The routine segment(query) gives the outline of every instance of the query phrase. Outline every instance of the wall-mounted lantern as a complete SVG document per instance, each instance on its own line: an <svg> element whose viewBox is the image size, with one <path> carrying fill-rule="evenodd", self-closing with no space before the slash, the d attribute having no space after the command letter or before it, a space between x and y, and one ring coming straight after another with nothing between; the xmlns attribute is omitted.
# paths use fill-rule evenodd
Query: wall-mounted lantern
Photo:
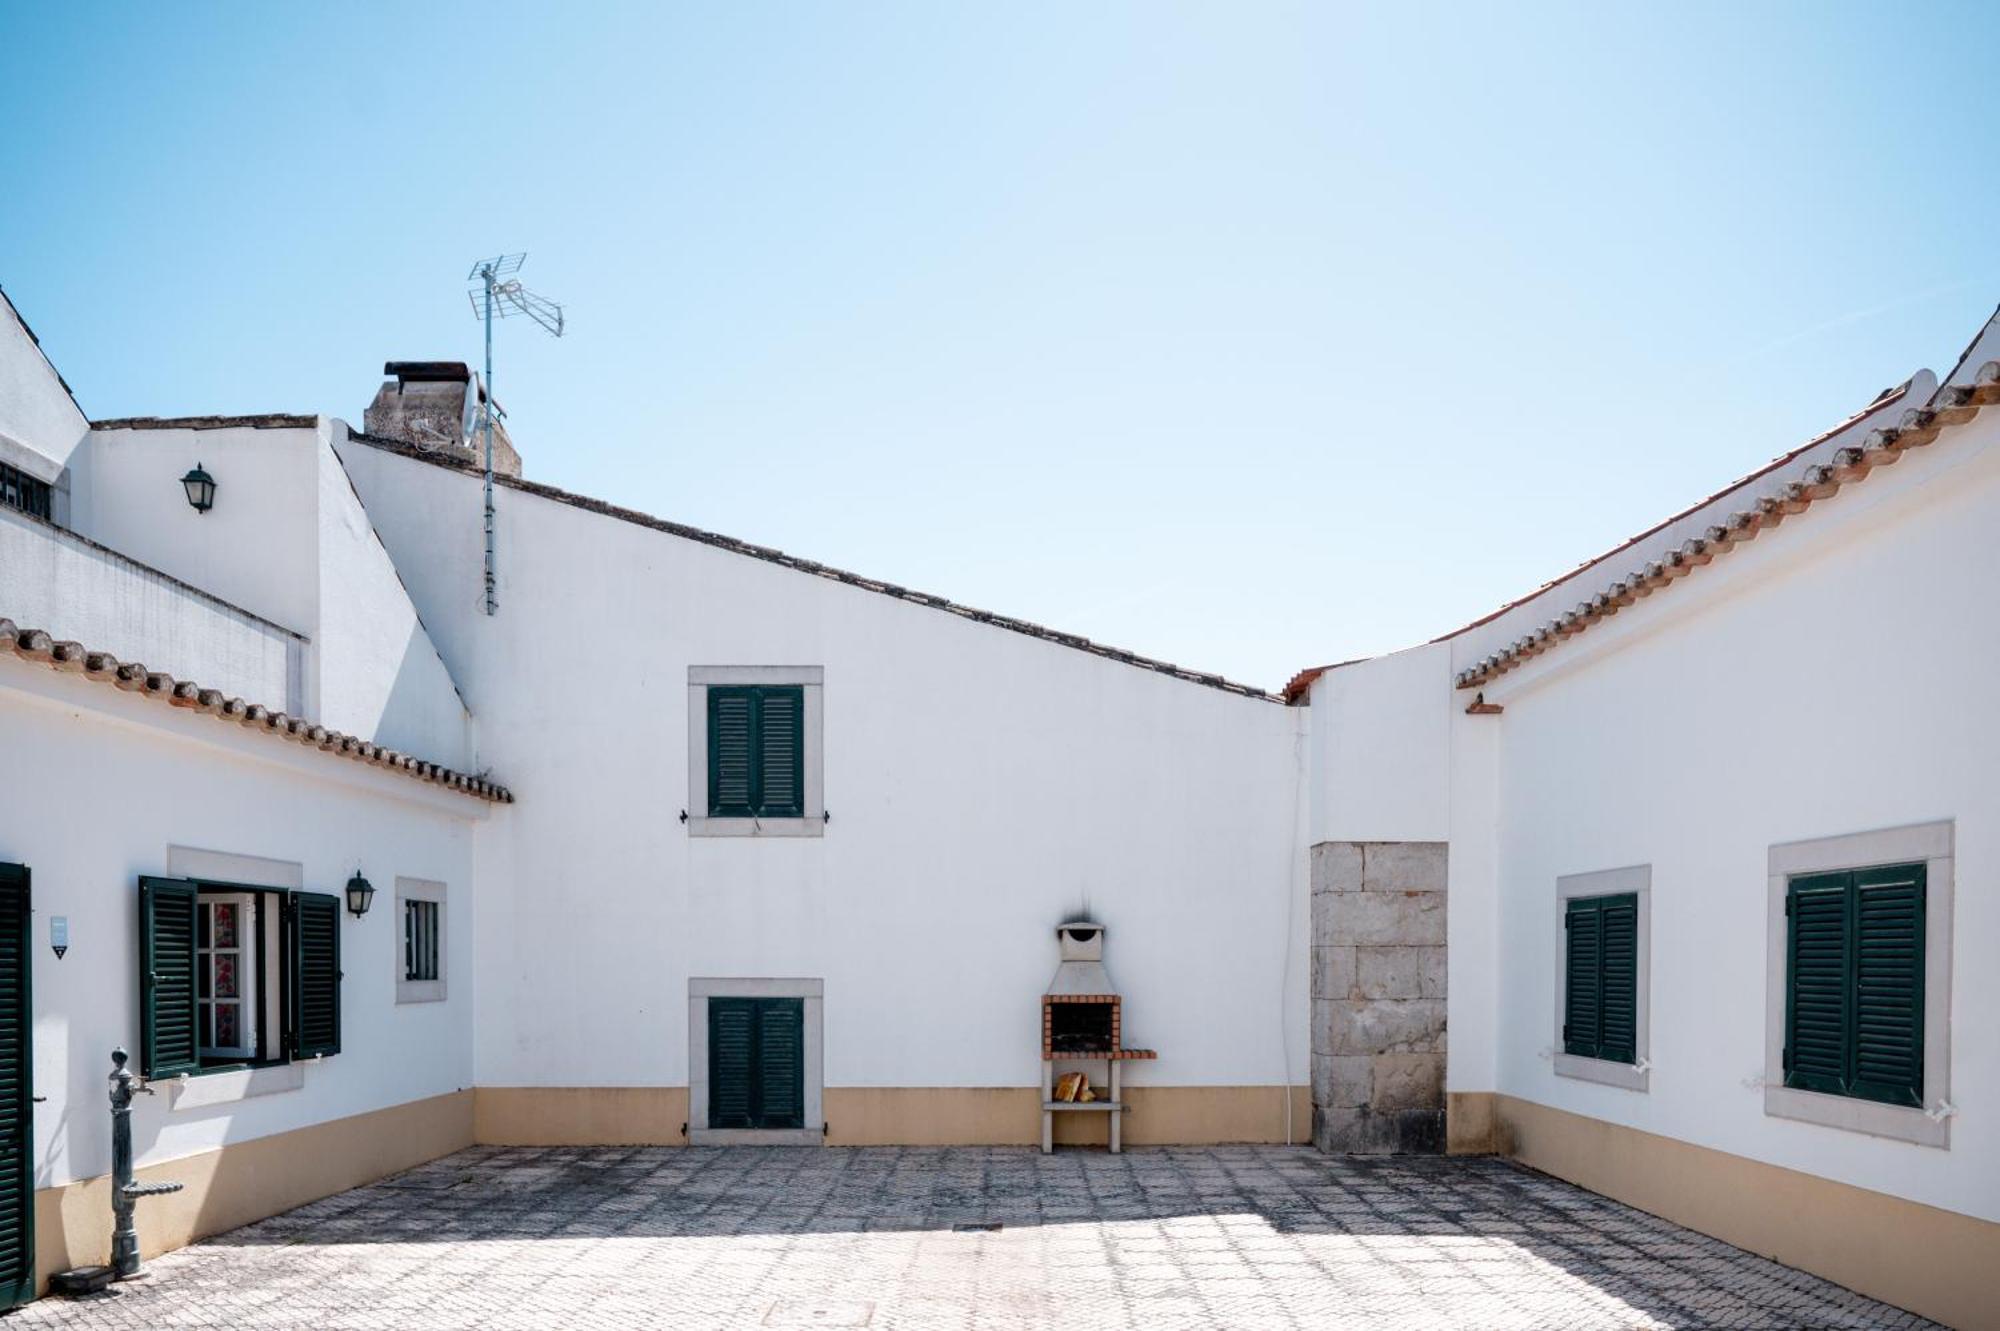
<svg viewBox="0 0 2000 1331"><path fill-rule="evenodd" d="M215 480L199 463L181 478L188 503L199 513L205 513L212 508L216 486Z"/></svg>
<svg viewBox="0 0 2000 1331"><path fill-rule="evenodd" d="M365 915L370 908L376 890L358 870L347 882L345 891L347 908L358 919Z"/></svg>

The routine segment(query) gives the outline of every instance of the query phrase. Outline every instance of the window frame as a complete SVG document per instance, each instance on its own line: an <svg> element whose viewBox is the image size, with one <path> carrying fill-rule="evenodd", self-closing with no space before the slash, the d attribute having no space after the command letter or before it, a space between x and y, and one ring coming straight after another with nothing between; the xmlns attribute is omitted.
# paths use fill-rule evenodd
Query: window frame
<svg viewBox="0 0 2000 1331"><path fill-rule="evenodd" d="M445 1001L447 997L449 929L446 885L439 881L400 877L395 880L396 926L390 931L394 951L392 972L396 977L396 1001L398 1005ZM428 902L437 905L437 974L434 979L414 980L407 978L407 952L408 905L413 902Z"/></svg>
<svg viewBox="0 0 2000 1331"><path fill-rule="evenodd" d="M272 905L264 899L276 891L196 880L196 909L195 984L197 1017L196 1059L214 1059L197 1070L203 1074L286 1062L282 998L287 979L282 924L266 912ZM202 997L203 955L212 958L222 950L200 942L204 925L214 926L202 916L220 904L242 907L235 953L238 973L237 994L228 999L212 994ZM208 1053L222 1048L219 1044L200 1044L200 1007L209 1007L211 1024L218 1004L234 1001L242 1011L240 1032L251 1036L224 1052ZM268 944L275 925L281 944L274 949ZM282 895L275 905L282 914ZM262 1051L276 1048L274 1056Z"/></svg>
<svg viewBox="0 0 2000 1331"><path fill-rule="evenodd" d="M1949 1150L1950 1115L1932 1112L1949 1103L1952 908L1955 822L1944 820L1770 846L1767 868L1767 974L1764 1114ZM1790 921L1785 910L1793 879L1919 863L1924 866L1923 1079L1920 1108L1838 1092L1786 1085L1785 1056L1790 998Z"/></svg>
<svg viewBox="0 0 2000 1331"><path fill-rule="evenodd" d="M56 485L0 457L0 507L48 522L54 522Z"/></svg>
<svg viewBox="0 0 2000 1331"><path fill-rule="evenodd" d="M823 1032L824 980L819 978L777 978L691 977L688 982L688 1034L689 1142L693 1145L784 1145L819 1146L825 1144ZM714 1128L709 1126L710 1075L709 1060L709 1002L710 998L796 998L802 1000L803 1043L802 1126L798 1128Z"/></svg>
<svg viewBox="0 0 2000 1331"><path fill-rule="evenodd" d="M689 835L699 837L824 837L826 821L823 784L823 668L818 666L750 666L690 666L688 672L687 743L688 763L688 801L683 810ZM797 815L761 816L710 816L709 690L713 687L794 687L802 691L801 727L802 812Z"/></svg>
<svg viewBox="0 0 2000 1331"><path fill-rule="evenodd" d="M1553 1068L1556 1075L1642 1093L1650 1091L1650 933L1651 867L1650 863L1560 876L1556 881L1554 948ZM1632 896L1636 905L1636 978L1633 1062L1627 1063L1566 1052L1564 1033L1568 1001L1567 922L1571 900Z"/></svg>

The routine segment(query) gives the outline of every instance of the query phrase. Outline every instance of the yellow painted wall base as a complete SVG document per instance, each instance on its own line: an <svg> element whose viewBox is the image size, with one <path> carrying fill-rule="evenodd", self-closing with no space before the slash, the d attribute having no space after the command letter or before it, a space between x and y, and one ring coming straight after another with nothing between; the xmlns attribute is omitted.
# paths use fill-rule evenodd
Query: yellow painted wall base
<svg viewBox="0 0 2000 1331"><path fill-rule="evenodd" d="M1446 1098L1446 1153L1452 1155L1478 1155L1502 1153L1496 1095L1490 1092L1448 1092Z"/></svg>
<svg viewBox="0 0 2000 1331"><path fill-rule="evenodd" d="M688 1090L684 1087L479 1087L474 1093L474 1141L484 1145L584 1146L615 1145L685 1145L682 1128L688 1119Z"/></svg>
<svg viewBox="0 0 2000 1331"><path fill-rule="evenodd" d="M137 1170L140 1182L177 1181L186 1185L182 1192L140 1200L137 1220L143 1256L150 1257L415 1166L469 1146L473 1141L473 1093L462 1091L235 1144ZM73 1267L108 1262L112 1228L109 1175L37 1191L35 1198L37 1292L45 1290L50 1275Z"/></svg>
<svg viewBox="0 0 2000 1331"><path fill-rule="evenodd" d="M1031 1087L967 1088L833 1088L823 1092L828 1145L1037 1145L1040 1139L1039 1089ZM688 1108L687 1088L481 1088L475 1092L474 1137L480 1145L683 1145ZM1125 1122L1125 1140L1131 1144L1283 1143L1286 1139L1285 1087L1273 1086L1132 1087L1127 1093L1133 1107ZM1061 1115L1056 1139L1062 1144L1103 1144L1109 1128L1100 1115ZM1304 1142L1310 1138L1310 1090L1292 1087L1291 1141Z"/></svg>
<svg viewBox="0 0 2000 1331"><path fill-rule="evenodd" d="M1492 1095L1496 1147L1536 1169L1964 1331L2000 1331L2000 1296L1995 1296L1994 1273L2000 1270L2000 1224L1503 1095Z"/></svg>

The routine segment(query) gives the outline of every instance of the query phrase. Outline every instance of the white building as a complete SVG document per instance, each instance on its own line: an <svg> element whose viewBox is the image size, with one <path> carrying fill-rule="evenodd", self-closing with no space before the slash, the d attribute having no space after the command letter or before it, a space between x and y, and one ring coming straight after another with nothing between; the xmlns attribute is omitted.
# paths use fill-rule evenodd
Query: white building
<svg viewBox="0 0 2000 1331"><path fill-rule="evenodd" d="M1923 374L1825 437L1490 619L1406 653L1302 674L1281 697L502 475L497 615L482 610L481 478L465 445L477 384L451 364L403 362L369 410L379 438L320 415L89 422L9 306L0 310L0 865L0 912L0 1027L33 1035L0 1052L0 1249L0 1280L23 1298L57 1269L103 1259L109 1227L108 1051L130 1046L157 1088L134 1113L142 1176L190 1186L141 1205L141 1236L154 1252L474 1143L1017 1143L1041 1140L1045 1053L1098 1039L1043 999L1061 920L1091 916L1119 999L1112 1045L1158 1053L1122 1063L1125 1142L1318 1142L1324 1149L1497 1151L1930 1315L1969 1325L1991 1317L1974 1272L2000 1252L2000 1055L1980 953L2000 936L1994 892L1999 722L1978 705L1977 672L2000 646L1984 583L2000 555L2000 389L1980 377L2000 346L1990 329L1940 386ZM1058 1141L1105 1141L1107 1113L1060 1114ZM1807 918L1806 974L1795 987L1787 918ZM379 894L358 918L339 900L357 875ZM217 488L206 512L181 497L197 467Z"/></svg>

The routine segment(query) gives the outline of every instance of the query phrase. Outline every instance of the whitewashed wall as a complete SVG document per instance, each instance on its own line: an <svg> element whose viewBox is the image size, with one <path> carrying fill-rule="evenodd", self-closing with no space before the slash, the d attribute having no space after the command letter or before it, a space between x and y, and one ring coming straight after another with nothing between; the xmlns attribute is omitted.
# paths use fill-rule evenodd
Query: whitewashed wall
<svg viewBox="0 0 2000 1331"><path fill-rule="evenodd" d="M1517 1096L1989 1219L2000 1219L2000 1037L1990 1016L2000 1002L2000 980L1986 962L2000 936L2000 765L2000 716L1992 705L1991 667L2000 652L1991 578L2000 561L2000 421L1989 413L1661 593L1487 688L1505 706L1499 761L1500 1018L1499 1089ZM1764 1072L1767 850L1772 844L1942 819L1956 820L1951 1096L1959 1111L1948 1152L1767 1116L1755 1082ZM1639 863L1652 865L1651 1091L1641 1094L1556 1077L1545 1057L1552 1031L1556 876Z"/></svg>
<svg viewBox="0 0 2000 1331"><path fill-rule="evenodd" d="M177 846L298 863L306 889L337 893L358 866L382 893L365 919L341 916L343 1053L304 1067L302 1087L203 1108L182 1106L173 1087L135 1103L135 1139L142 1165L472 1086L472 962L475 830L489 812L484 803L128 695L9 657L0 665L0 860L25 863L34 871L33 968L36 1093L36 1187L105 1173L110 1163L106 1077L113 1045L139 1052L137 878L170 871ZM397 1006L398 921L393 905L397 875L442 880L448 892L444 941L448 997L439 1003ZM71 949L59 961L47 945L49 920L57 914L69 918Z"/></svg>
<svg viewBox="0 0 2000 1331"><path fill-rule="evenodd" d="M512 490L500 490L500 614L481 615L478 479L350 441L340 450L425 619L481 720L481 756L520 797L507 816L514 885L510 900L481 911L481 1085L682 1085L687 1079L687 982L690 976L823 977L827 1086L1024 1086L1039 1078L1039 995L1056 966L1053 925L1085 901L1109 928L1107 964L1127 995L1127 1040L1162 1051L1134 1080L1171 1085L1304 1082L1307 909L1299 782L1306 755L1297 712L1159 675ZM687 679L690 665L813 665L825 668L825 837L693 839L679 822L688 788Z"/></svg>
<svg viewBox="0 0 2000 1331"><path fill-rule="evenodd" d="M299 693L308 644L303 637L66 530L9 509L0 509L0 615L99 651L273 707L295 709L302 705Z"/></svg>
<svg viewBox="0 0 2000 1331"><path fill-rule="evenodd" d="M1453 654L1450 643L1429 643L1389 655L1330 668L1313 683L1303 710L1311 738L1310 841L1448 841L1447 987L1449 1048L1445 1084L1450 1091L1494 1090L1494 1010L1498 963L1494 939L1492 718L1464 716L1465 702L1452 688Z"/></svg>
<svg viewBox="0 0 2000 1331"><path fill-rule="evenodd" d="M313 427L101 430L93 432L73 462L72 523L81 533L310 638L303 710L317 722L455 767L472 767L469 724L463 704L327 439L338 424L323 419ZM198 462L217 479L215 507L199 514L184 501L179 478Z"/></svg>
<svg viewBox="0 0 2000 1331"><path fill-rule="evenodd" d="M85 434L89 425L8 300L0 295L0 461L45 481L56 482L70 454Z"/></svg>
<svg viewBox="0 0 2000 1331"><path fill-rule="evenodd" d="M2000 564L2000 422L1991 411L1784 525L1484 687L1502 716L1465 716L1473 691L1452 688L1452 674L1651 557L1650 545L1509 614L1507 624L1427 647L1326 673L1312 688L1315 838L1389 839L1450 828L1450 1089L1490 1090L1973 1215L2000 1219L2000 1039L1990 1015L2000 1003L2000 980L1984 962L2000 939L2000 764L2000 713L1989 703L2000 634L1991 581ZM1765 1115L1760 1080L1765 1073L1767 854L1773 844L1943 819L1956 821L1951 1099L1958 1108L1948 1152ZM1651 864L1651 1089L1634 1092L1556 1076L1552 1063L1558 875ZM1851 430L1772 476L1787 481Z"/></svg>

